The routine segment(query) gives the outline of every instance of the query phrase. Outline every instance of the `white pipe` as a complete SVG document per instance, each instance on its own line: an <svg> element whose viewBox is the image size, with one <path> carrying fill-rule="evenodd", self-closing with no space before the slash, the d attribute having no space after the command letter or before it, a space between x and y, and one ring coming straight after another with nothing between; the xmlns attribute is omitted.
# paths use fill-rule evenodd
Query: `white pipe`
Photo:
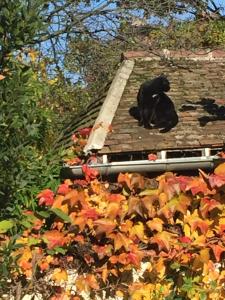
<svg viewBox="0 0 225 300"><path fill-rule="evenodd" d="M192 157L184 158L158 159L154 161L145 160L129 161L115 162L99 164L94 164L90 165L90 167L98 170L101 175L108 175L117 174L121 172L151 172L174 171L178 171L193 170L201 168L204 169L212 169L220 163L225 161L224 159L215 155L215 156ZM64 178L80 177L83 175L81 166L70 166L65 163L61 171L61 177Z"/></svg>

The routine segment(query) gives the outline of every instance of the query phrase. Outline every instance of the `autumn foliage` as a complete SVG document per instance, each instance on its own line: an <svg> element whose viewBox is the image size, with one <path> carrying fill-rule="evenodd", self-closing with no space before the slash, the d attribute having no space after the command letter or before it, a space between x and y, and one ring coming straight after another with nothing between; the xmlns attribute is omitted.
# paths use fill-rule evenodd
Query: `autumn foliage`
<svg viewBox="0 0 225 300"><path fill-rule="evenodd" d="M49 278L46 284L58 286L59 290L51 299L82 299L82 293L90 294L93 300L96 295L101 297L103 292L110 296L125 300L129 296L131 300L172 299L224 299L225 295L224 289L225 277L224 263L225 241L225 164L221 164L215 170L213 174L207 174L202 171L196 177L181 176L168 172L154 179L145 178L139 174L119 174L117 183L102 182L92 175L82 182L67 180L59 186L56 193L46 189L37 195L40 207L36 213L29 211L24 213L30 225L17 240L18 249L11 254L17 258L18 269L13 272L15 282L23 275L28 282L35 276ZM67 284L71 269L76 270L76 277L73 282L72 286Z"/></svg>

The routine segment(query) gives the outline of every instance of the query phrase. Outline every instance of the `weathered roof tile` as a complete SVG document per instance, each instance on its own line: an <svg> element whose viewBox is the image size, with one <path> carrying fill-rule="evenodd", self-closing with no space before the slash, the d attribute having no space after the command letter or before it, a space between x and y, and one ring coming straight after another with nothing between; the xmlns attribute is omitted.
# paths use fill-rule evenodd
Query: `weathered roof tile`
<svg viewBox="0 0 225 300"><path fill-rule="evenodd" d="M177 150L210 147L223 147L225 138L225 52L220 50L212 51L171 51L165 50L155 55L144 52L130 52L123 55L124 58L128 63L123 64L119 70L110 88L110 92L106 101L104 96L93 102L84 113L77 117L75 121L70 124L63 134L59 142L67 147L71 144L70 136L76 129L94 125L91 137L88 142L87 152L94 148L103 154L112 153L133 152L171 150ZM137 101L136 99L138 90L140 86L145 80L153 78L163 73L166 74L171 84L171 88L168 94L174 103L179 117L179 122L176 127L166 133L161 133L156 129L149 130L139 126L137 121L129 115L129 108L136 105ZM112 126L112 131L106 128L100 128L96 123L99 118L99 110L101 115L107 124L110 100L113 107L113 115L109 118ZM101 132L104 132L104 138L101 137ZM101 109L104 102L105 110Z"/></svg>

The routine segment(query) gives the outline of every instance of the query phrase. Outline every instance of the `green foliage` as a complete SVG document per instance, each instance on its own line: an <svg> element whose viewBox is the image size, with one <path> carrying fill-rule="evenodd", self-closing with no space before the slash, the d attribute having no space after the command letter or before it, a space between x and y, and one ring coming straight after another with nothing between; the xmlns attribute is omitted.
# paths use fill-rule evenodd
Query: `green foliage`
<svg viewBox="0 0 225 300"><path fill-rule="evenodd" d="M50 180L58 170L57 165L57 161L52 158L48 143L49 135L52 131L51 126L52 114L50 110L40 105L40 100L43 93L43 86L30 66L19 61L18 58L11 57L8 63L9 70L4 79L0 81L0 133L1 137L0 148L0 170L1 174L0 181L0 205L4 207L13 201L14 209L22 203L26 206L32 205L32 195L38 191L40 185L47 184L43 177L47 177ZM43 156L48 150L48 155ZM55 170L53 173L53 161Z"/></svg>
<svg viewBox="0 0 225 300"><path fill-rule="evenodd" d="M43 0L33 0L29 1L17 0L1 0L0 9L0 43L1 47L0 56L0 61L1 65L6 64L5 60L6 60L7 55L13 51L22 49L26 45L33 42L35 36L37 32L43 29L43 22L40 15L42 6Z"/></svg>
<svg viewBox="0 0 225 300"><path fill-rule="evenodd" d="M157 49L157 48L186 49L192 49L207 48L220 47L220 48L225 46L225 32L224 19L220 20L199 20L191 21L173 22L167 27L155 27L149 31L149 40L153 47Z"/></svg>

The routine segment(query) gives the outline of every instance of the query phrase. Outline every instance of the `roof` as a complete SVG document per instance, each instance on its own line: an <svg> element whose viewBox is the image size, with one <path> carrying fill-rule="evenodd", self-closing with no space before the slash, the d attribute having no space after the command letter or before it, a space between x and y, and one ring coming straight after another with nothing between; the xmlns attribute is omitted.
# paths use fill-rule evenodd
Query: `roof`
<svg viewBox="0 0 225 300"><path fill-rule="evenodd" d="M180 52L172 52L167 50L164 56L150 55L144 52L131 52L124 55L124 66L126 70L126 62L134 62L133 67L120 100L112 121L112 132L108 132L103 145L99 145L99 152L103 154L112 153L144 151L156 151L172 149L187 149L212 147L223 147L225 138L225 114L222 113L225 103L225 75L224 71L225 63L225 52L221 51L203 52L195 53L186 51ZM161 133L156 129L148 129L138 126L137 121L129 115L129 108L136 104L136 96L141 83L150 78L153 78L163 73L167 75L170 82L171 88L168 94L174 102L179 118L179 124L169 132L165 133ZM96 147L93 142L96 129L87 147L89 149Z"/></svg>
<svg viewBox="0 0 225 300"><path fill-rule="evenodd" d="M225 134L225 52L220 50L191 52L189 51L173 51L165 50L158 54L151 54L144 52L129 52L124 54L122 63L107 93L106 98L102 97L100 101L90 105L92 109L88 108L87 115L84 114L79 117L82 122L77 119L74 124L73 129L93 125L93 128L87 144L84 150L87 152L94 150L101 154L110 154L114 155L123 153L138 152L156 152L164 150L171 150L175 151L184 149L219 148L224 146ZM149 130L139 126L136 120L129 115L129 109L136 104L137 93L140 86L145 80L153 78L163 73L166 74L170 82L171 90L167 93L174 103L179 117L179 123L167 133L160 133L158 129L153 129ZM67 136L72 132L67 131Z"/></svg>

